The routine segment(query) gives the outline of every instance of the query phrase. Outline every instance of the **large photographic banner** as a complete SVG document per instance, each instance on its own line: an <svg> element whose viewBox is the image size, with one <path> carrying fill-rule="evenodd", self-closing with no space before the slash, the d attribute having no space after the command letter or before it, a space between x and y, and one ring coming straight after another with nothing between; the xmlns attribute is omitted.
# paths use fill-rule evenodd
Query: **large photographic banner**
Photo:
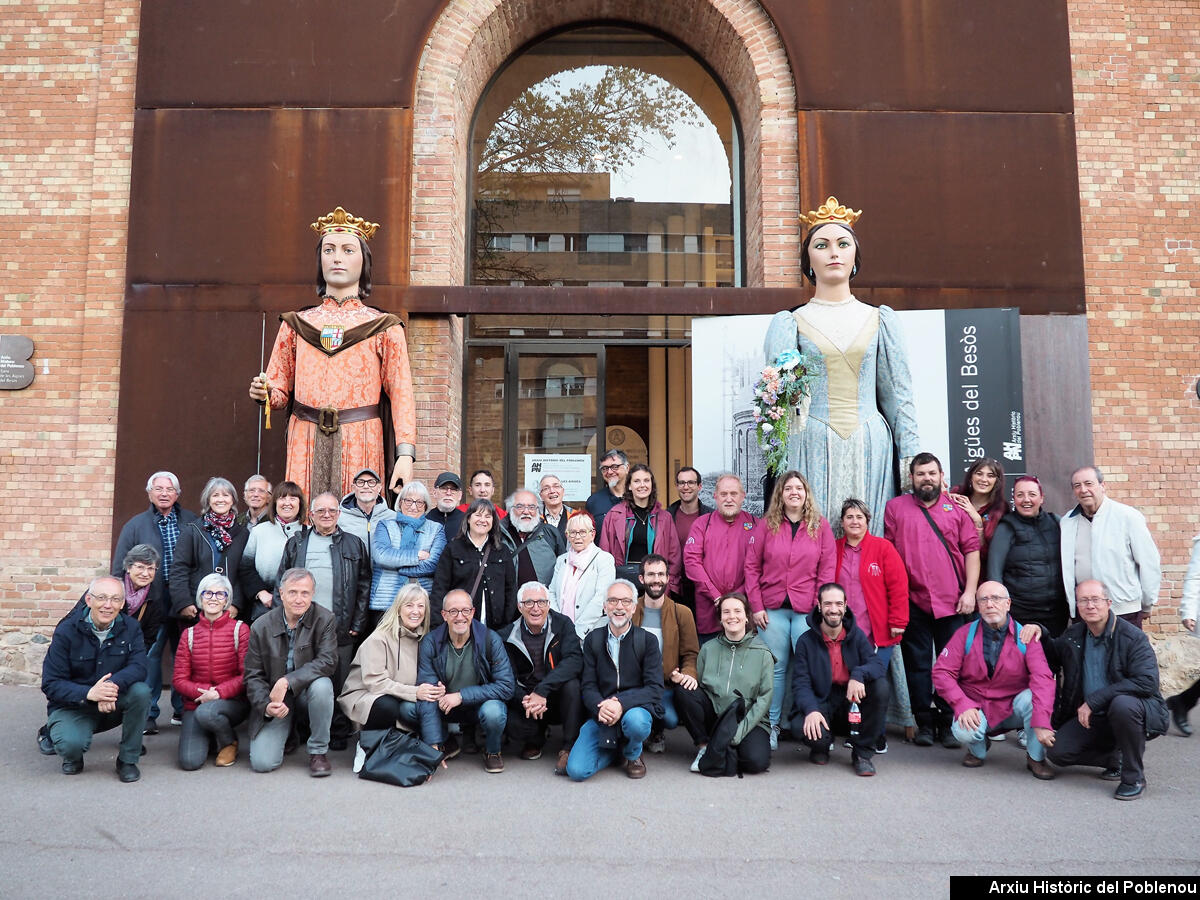
<svg viewBox="0 0 1200 900"><path fill-rule="evenodd" d="M958 482L967 466L977 458L995 457L1003 463L1010 489L1014 476L1024 473L1026 455L1024 434L1019 311L1014 308L997 309L900 311L898 315L904 330L922 448L939 456L952 484ZM705 488L711 492L713 476L728 470L740 475L747 486L747 508L758 513L763 507L762 487L765 466L753 424L753 387L764 365L763 343L771 316L735 316L692 319L693 397L693 465L705 475Z"/></svg>

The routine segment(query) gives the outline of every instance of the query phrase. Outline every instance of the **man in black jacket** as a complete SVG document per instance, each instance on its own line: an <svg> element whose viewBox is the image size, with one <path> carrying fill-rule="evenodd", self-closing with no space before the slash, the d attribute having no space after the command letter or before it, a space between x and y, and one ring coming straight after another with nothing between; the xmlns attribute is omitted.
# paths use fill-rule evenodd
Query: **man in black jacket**
<svg viewBox="0 0 1200 900"><path fill-rule="evenodd" d="M501 537L513 555L518 586L533 581L549 584L553 576L557 558L567 551L565 534L541 520L541 510L539 498L530 490L522 489L515 492L507 499L506 506L509 514L500 526Z"/></svg>
<svg viewBox="0 0 1200 900"><path fill-rule="evenodd" d="M628 580L618 579L607 588L604 609L607 617L606 626L594 628L584 639L581 695L587 719L568 757L567 774L573 781L581 781L623 758L627 777L638 779L646 775L646 767L642 759L642 745L649 735L654 717L662 717L663 676L661 651L657 640L645 630L631 623L637 600L637 588Z"/></svg>
<svg viewBox="0 0 1200 900"><path fill-rule="evenodd" d="M169 470L152 473L147 482L146 488L150 508L132 517L123 526L117 541L110 570L112 576L123 577L123 558L137 544L146 544L159 552L161 561L148 600L156 605L163 623L154 642L146 648L147 683L150 689L151 701L145 730L146 734L158 734L159 701L162 691L162 672L164 651L169 644L171 657L179 635L178 623L169 616L170 608L167 584L177 542L183 528L198 519L195 514L181 507L178 501L181 489L178 478ZM183 697L172 690L173 723L177 725L183 709Z"/></svg>
<svg viewBox="0 0 1200 900"><path fill-rule="evenodd" d="M1062 635L1052 641L1045 632L1047 661L1060 675L1052 721L1056 730L1053 746L1047 748L1047 759L1058 766L1085 765L1105 768L1100 778L1120 782L1114 795L1117 800L1134 800L1145 791L1143 760L1146 740L1167 732L1169 714L1159 690L1158 661L1144 631L1111 613L1111 601L1101 583L1093 580L1080 583L1076 589L1076 610L1081 621L1069 627ZM1038 639L1038 626L1026 626L1021 637Z"/></svg>
<svg viewBox="0 0 1200 900"><path fill-rule="evenodd" d="M137 764L142 746L142 735L151 693L145 682L146 657L142 632L137 620L120 613L125 600L123 582L113 577L94 578L84 596L85 605L64 617L56 627L43 664L42 689L48 701L48 734L65 775L75 775L83 770L83 756L91 744L94 733L122 726L122 735L116 763L118 778L125 783L136 781L141 777Z"/></svg>
<svg viewBox="0 0 1200 900"><path fill-rule="evenodd" d="M558 754L555 773L565 775L569 750L579 735L583 712L580 696L580 678L583 666L581 646L573 624L565 615L549 610L548 590L545 585L534 580L522 585L518 592L519 620L499 630L513 670L517 688L509 702L507 727L510 738L522 742L521 759L532 760L540 758L550 723L561 723L563 727L563 745Z"/></svg>
<svg viewBox="0 0 1200 900"><path fill-rule="evenodd" d="M314 603L332 612L337 623L338 664L332 680L335 696L340 692L349 671L358 638L366 626L372 575L369 557L364 543L357 537L338 528L341 509L338 498L333 493L322 493L313 499L310 512L313 525L292 536L285 545L279 574L296 567L307 569L315 578ZM352 725L338 706L334 712L329 748L336 750L346 749Z"/></svg>
<svg viewBox="0 0 1200 900"><path fill-rule="evenodd" d="M810 749L810 762L819 765L828 764L833 742L833 735L839 724L845 723L850 734L853 767L857 776L875 775L873 762L876 740L883 730L890 693L886 663L863 631L855 625L853 614L847 609L844 589L836 583L826 583L818 589L818 606L809 616L809 629L798 639L793 664L793 714L791 729ZM860 722L853 723L855 704Z"/></svg>

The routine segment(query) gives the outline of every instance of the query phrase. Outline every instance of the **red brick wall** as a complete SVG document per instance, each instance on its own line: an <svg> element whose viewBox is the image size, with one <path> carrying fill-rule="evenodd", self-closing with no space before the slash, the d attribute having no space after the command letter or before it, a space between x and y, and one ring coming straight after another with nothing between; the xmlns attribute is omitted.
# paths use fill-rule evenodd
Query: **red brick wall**
<svg viewBox="0 0 1200 900"><path fill-rule="evenodd" d="M1200 223L1195 214L1200 182L1200 97L1195 87L1200 76L1200 9L1193 2L1092 2L1069 2L1076 132L1084 246L1096 461L1105 472L1109 495L1143 510L1164 558L1164 590L1150 630L1172 632L1179 630L1176 610L1183 576L1200 513L1200 485L1196 472L1200 454L1200 406L1194 389L1200 370L1196 344L1200 331Z"/></svg>
<svg viewBox="0 0 1200 900"><path fill-rule="evenodd" d="M133 99L139 3L125 2L19 3L5 6L0 41L0 91L4 98L0 127L0 227L11 243L3 271L4 308L0 318L0 332L28 336L35 341L36 378L30 389L0 394L0 494L9 499L0 515L0 622L0 671L23 668L22 630L52 625L78 594L82 583L108 563L125 255Z"/></svg>

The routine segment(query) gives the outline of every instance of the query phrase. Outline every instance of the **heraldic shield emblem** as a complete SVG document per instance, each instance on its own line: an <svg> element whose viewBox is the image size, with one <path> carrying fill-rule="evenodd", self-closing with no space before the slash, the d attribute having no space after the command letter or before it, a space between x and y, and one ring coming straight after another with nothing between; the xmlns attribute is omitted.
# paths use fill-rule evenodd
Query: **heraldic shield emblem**
<svg viewBox="0 0 1200 900"><path fill-rule="evenodd" d="M336 325L324 325L322 329L320 338L322 347L327 351L333 351L339 349L343 343L344 333L344 328Z"/></svg>

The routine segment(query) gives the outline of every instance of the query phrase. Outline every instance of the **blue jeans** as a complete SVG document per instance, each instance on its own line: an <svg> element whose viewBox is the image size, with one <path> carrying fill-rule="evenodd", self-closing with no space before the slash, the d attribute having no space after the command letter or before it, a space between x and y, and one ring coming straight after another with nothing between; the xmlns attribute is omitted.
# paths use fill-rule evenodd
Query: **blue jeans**
<svg viewBox="0 0 1200 900"><path fill-rule="evenodd" d="M989 732L995 733L1022 727L1026 736L1026 749L1030 758L1036 761L1042 761L1045 756L1045 751L1036 736L1031 723L1033 708L1032 694L1030 689L1026 689L1014 697L1012 714L997 726L989 727L986 718L980 709L980 725L974 731L963 728L956 717L951 725L954 737L967 746L970 753L978 759L985 759L987 750L986 737Z"/></svg>
<svg viewBox="0 0 1200 900"><path fill-rule="evenodd" d="M622 757L626 760L634 760L642 756L642 744L650 734L652 717L649 711L641 707L635 707L624 712L620 722L620 727L624 737L624 744L621 750L600 750L600 726L597 720L590 718L583 724L579 737L571 749L567 765L567 774L574 781L586 780L600 770L618 762Z"/></svg>
<svg viewBox="0 0 1200 900"><path fill-rule="evenodd" d="M663 693L663 706L664 712L662 718L653 724L660 726L664 730L668 730L676 728L680 723L679 716L674 703L674 689L671 687L666 687Z"/></svg>
<svg viewBox="0 0 1200 900"><path fill-rule="evenodd" d="M307 748L309 755L322 755L328 752L330 728L334 707L334 693L331 678L324 676L314 680L304 692L294 698L294 703L289 703L289 715L282 718L268 718L259 732L250 741L250 765L254 772L269 772L280 767L283 761L285 745L291 730L293 715L307 715L310 732Z"/></svg>
<svg viewBox="0 0 1200 900"><path fill-rule="evenodd" d="M767 610L768 624L759 634L775 657L773 694L769 712L769 721L772 726L778 725L781 719L782 708L789 685L788 674L795 647L801 635L809 629L807 614L798 613L787 604L779 609Z"/></svg>
<svg viewBox="0 0 1200 900"><path fill-rule="evenodd" d="M163 654L168 640L168 628L165 624L160 629L157 637L153 644L147 651L147 676L146 683L150 690L151 702L146 720L157 720L159 713L159 702L163 688L162 669ZM183 696L172 688L171 697L173 712L177 715L181 715L183 710Z"/></svg>
<svg viewBox="0 0 1200 900"><path fill-rule="evenodd" d="M449 721L467 724L475 722L484 733L484 753L489 754L501 754L503 737L507 721L508 710L505 702L493 698L476 705L462 704L454 709L447 715L437 711L440 736L437 740L426 742L444 744L447 730L446 726Z"/></svg>

